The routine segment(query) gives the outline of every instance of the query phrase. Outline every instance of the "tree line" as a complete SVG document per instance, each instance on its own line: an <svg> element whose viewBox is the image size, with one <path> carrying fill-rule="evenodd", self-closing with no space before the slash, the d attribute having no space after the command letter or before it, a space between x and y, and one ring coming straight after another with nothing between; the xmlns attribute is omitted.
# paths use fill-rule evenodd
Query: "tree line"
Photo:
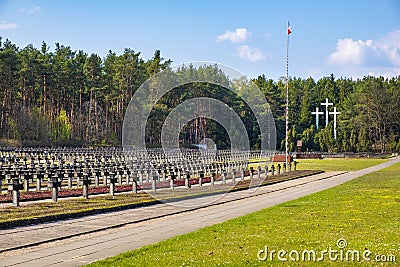
<svg viewBox="0 0 400 267"><path fill-rule="evenodd" d="M8 40L3 41L0 37L0 135L2 144L29 145L77 145L121 145L122 125L125 112L130 100L140 86L149 78L163 70L169 70L172 60L163 59L159 50L155 50L153 58L146 60L142 59L140 53L129 49L118 55L110 50L104 58L94 53L89 54L83 51L75 51L70 47L56 43L53 52L44 41L39 49L29 45L21 49ZM337 78L332 74L316 81L312 78L303 79L294 77L289 79L289 127L289 151L295 151L297 141L302 139L302 151L351 151L355 152L374 151L400 151L400 77L388 78L367 76L361 79ZM187 66L179 69L176 75L194 75L220 81L220 85L207 85L199 83L184 84L164 95L153 107L146 128L146 143L150 146L161 146L160 133L163 121L176 106L188 99L203 96L218 99L227 104L237 113L244 123L253 149L260 148L260 130L250 108L243 101L240 95L236 95L222 86L232 84L228 77L215 66L205 66L201 68ZM285 103L286 81L282 79L274 81L263 74L249 82L256 84L265 96L274 115L277 131L277 149L285 149ZM226 130L215 121L204 118L195 118L182 129L180 137L184 146L198 143L206 137L213 139L218 148L229 148L230 144ZM319 129L315 128L315 117L312 113L327 97L342 114L338 115L337 128L337 139L333 139L333 123L331 117L329 124L325 127L322 115ZM198 109L207 109L207 106L199 106Z"/></svg>
<svg viewBox="0 0 400 267"><path fill-rule="evenodd" d="M162 59L158 50L154 54L153 58L146 61L141 58L139 53L127 48L120 56L110 50L104 59L93 53L89 55L83 51L74 51L68 46L55 43L55 51L51 52L49 47L44 41L39 50L31 45L21 49L7 39L3 43L0 38L0 134L3 139L21 140L23 143L37 145L66 145L70 144L85 145L98 145L103 144L116 145L120 143L121 135L121 127L124 111L136 89L152 75L168 67L171 61Z"/></svg>
<svg viewBox="0 0 400 267"><path fill-rule="evenodd" d="M296 150L297 140L302 140L302 151L357 152L375 151L380 152L400 152L400 76L389 79L378 77L367 76L356 80L341 77L337 79L332 74L316 81L312 78L303 79L297 78L289 78L289 123L290 127L289 134L289 147L291 152ZM283 80L276 83L262 75L253 81L262 89L268 100L273 105L272 109L275 113L281 149L284 148L285 123L284 118L285 93ZM340 113L337 118L337 140L334 139L333 130L333 117L329 116L329 124L325 128L324 115L320 118L319 129L317 129L315 115L310 114L319 107L323 112L326 108L320 105L327 97Z"/></svg>

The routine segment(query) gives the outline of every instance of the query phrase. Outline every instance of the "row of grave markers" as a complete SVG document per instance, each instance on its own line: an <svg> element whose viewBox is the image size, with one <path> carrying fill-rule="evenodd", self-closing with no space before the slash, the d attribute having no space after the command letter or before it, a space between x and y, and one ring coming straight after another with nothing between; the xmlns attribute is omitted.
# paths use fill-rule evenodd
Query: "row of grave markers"
<svg viewBox="0 0 400 267"><path fill-rule="evenodd" d="M326 128L329 122L329 115L333 115L334 127L334 139L336 142L337 136L337 130L336 132L337 124L337 115L341 114L338 112L336 107L333 107L333 112L329 112L329 106L333 106L333 103L328 102L328 98L326 98L325 102L321 103L322 106L326 106L325 107L325 126ZM316 107L316 110L310 113L316 116L316 127L317 131L319 127L319 115L323 115L324 113L324 112L320 111L319 112L319 107Z"/></svg>
<svg viewBox="0 0 400 267"><path fill-rule="evenodd" d="M110 195L113 196L115 192L116 183L123 184L121 176L125 176L126 185L132 185L132 192L137 193L138 185L142 186L151 183L151 189L154 194L157 190L156 183L169 181L170 189L174 190L174 183L176 179L181 180L183 177L186 188L190 188L191 184L190 180L194 179L198 179L197 186L202 186L208 172L209 182L212 187L217 180L225 184L227 179L231 179L234 184L238 174L243 182L248 171L251 181L256 173L258 179L261 179L261 173L264 173L265 180L270 172L273 177L276 169L278 176L282 170L291 172L292 166L290 161L287 167L285 163L281 164L279 162L276 167L273 163L269 169L267 164L264 171L259 165L256 170L252 167L248 168L242 167L240 163L237 169L233 168L222 169L220 168L213 169L209 172L201 170L195 173L179 170L169 172L167 179L165 172L155 172L149 173L138 171L127 171L125 174L104 172L103 185L109 186ZM19 206L20 198L20 191L24 190L29 191L29 181L26 177L22 178L17 176L11 176L6 180L8 185L8 189L12 194L12 201L14 206ZM72 179L77 178L77 186L82 185L82 196L87 199L89 196L89 186L92 184L90 172L81 172L78 177L68 177L68 188L72 188ZM57 203L59 191L62 188L63 176L56 175L48 177L47 182L47 186L52 192L52 200ZM42 183L43 182L40 178L36 177L36 181L39 185L39 191L41 191ZM95 186L99 186L99 176L95 176ZM296 171L297 162L294 162L294 170Z"/></svg>
<svg viewBox="0 0 400 267"><path fill-rule="evenodd" d="M196 150L183 150L178 153L164 153L159 149L153 149L144 151L126 151L110 149L89 150L81 149L56 150L52 149L26 149L16 150L5 148L0 148L0 188L3 180L7 186L7 191L13 195L13 202L15 206L19 206L19 192L23 190L28 191L32 188L39 191L51 189L53 201L57 201L59 189L72 188L73 184L83 189L83 196L87 199L90 183L92 187L109 186L110 194L114 194L115 184L132 185L132 191L136 191L137 184L144 188L151 183L151 190L156 191L156 181L162 188L164 183L169 181L172 190L175 180L184 180L185 184L189 185L189 179L199 179L199 186L206 175L216 181L216 175L220 175L223 182L227 178L227 174L232 172L233 181L235 176L234 172L242 173L243 178L246 171L251 171L252 168L248 169L249 159L255 159L270 158L275 161L271 154L260 154L260 151L219 151L215 154L203 152ZM283 170L291 169L291 163L287 166L283 165ZM270 170L274 173L274 162L271 162ZM281 167L278 163L277 169L279 174ZM36 182L36 187L32 184ZM260 173L261 169L256 171Z"/></svg>

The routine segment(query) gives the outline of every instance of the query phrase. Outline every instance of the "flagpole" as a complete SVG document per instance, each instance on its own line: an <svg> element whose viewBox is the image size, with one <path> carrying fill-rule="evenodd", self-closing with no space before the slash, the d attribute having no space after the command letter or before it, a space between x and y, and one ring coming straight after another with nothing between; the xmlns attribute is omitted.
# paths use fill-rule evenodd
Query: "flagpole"
<svg viewBox="0 0 400 267"><path fill-rule="evenodd" d="M285 160L287 168L288 168L288 134L289 128L288 130L289 111L289 43L290 27L289 20L288 23L287 39L286 54L286 131L285 150Z"/></svg>

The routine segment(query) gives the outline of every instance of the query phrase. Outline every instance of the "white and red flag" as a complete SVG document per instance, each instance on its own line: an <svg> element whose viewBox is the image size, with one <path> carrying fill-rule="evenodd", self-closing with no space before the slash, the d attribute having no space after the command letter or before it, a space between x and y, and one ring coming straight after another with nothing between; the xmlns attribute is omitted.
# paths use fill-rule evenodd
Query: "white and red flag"
<svg viewBox="0 0 400 267"><path fill-rule="evenodd" d="M292 33L291 32L290 24L288 21L288 30L287 28L288 35Z"/></svg>

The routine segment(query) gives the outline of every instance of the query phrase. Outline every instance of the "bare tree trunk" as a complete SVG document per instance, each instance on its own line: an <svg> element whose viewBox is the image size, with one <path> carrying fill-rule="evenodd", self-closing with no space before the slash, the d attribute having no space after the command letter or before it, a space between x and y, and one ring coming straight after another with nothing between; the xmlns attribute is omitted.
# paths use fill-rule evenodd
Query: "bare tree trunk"
<svg viewBox="0 0 400 267"><path fill-rule="evenodd" d="M47 95L46 88L46 75L43 75L43 113L46 114L46 104L47 98L46 93Z"/></svg>
<svg viewBox="0 0 400 267"><path fill-rule="evenodd" d="M26 85L26 80L27 79L23 78L23 86L21 94L22 103L21 107L21 111L24 117L25 105L25 101L26 95L25 97Z"/></svg>
<svg viewBox="0 0 400 267"><path fill-rule="evenodd" d="M98 119L97 106L97 102L96 93L94 96L94 105L95 121L95 125L96 135L98 135L99 128L98 125Z"/></svg>
<svg viewBox="0 0 400 267"><path fill-rule="evenodd" d="M83 120L82 115L82 85L80 85L79 92L79 118L78 123L79 121L78 125L79 137L83 139L82 122L82 118Z"/></svg>
<svg viewBox="0 0 400 267"><path fill-rule="evenodd" d="M74 101L75 103L74 98L75 97L72 97L72 101L71 106L70 115L69 115L71 123L71 136L70 134L71 139L74 139L75 137L75 129L76 125L75 118L74 114L75 114L74 110L75 108Z"/></svg>

